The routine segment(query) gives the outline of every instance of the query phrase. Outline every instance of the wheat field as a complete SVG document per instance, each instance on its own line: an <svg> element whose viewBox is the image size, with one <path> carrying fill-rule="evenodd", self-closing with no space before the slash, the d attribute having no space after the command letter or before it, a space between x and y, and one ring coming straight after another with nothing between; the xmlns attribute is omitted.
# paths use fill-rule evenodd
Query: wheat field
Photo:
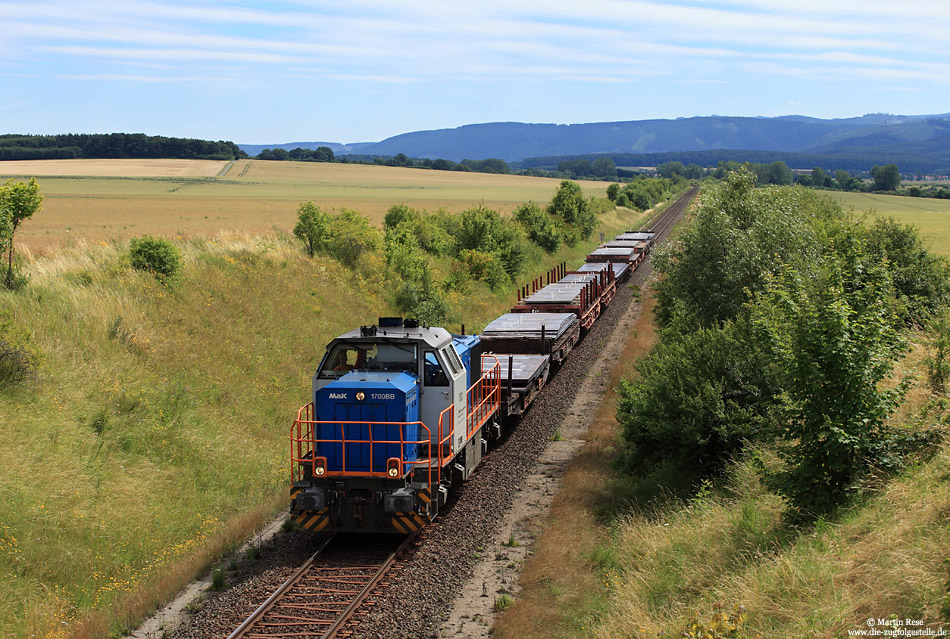
<svg viewBox="0 0 950 639"><path fill-rule="evenodd" d="M233 163L183 160L53 160L0 163L0 179L38 177L45 198L43 208L17 232L17 244L29 256L49 256L61 248L149 234L186 239L233 234L259 235L292 230L299 202L311 199L327 209L352 208L380 224L390 205L402 203L431 212L443 207L455 213L479 202L507 214L525 201L549 202L559 183L557 179L510 175L437 171L368 165L241 160ZM586 195L605 196L607 182L580 182Z"/></svg>

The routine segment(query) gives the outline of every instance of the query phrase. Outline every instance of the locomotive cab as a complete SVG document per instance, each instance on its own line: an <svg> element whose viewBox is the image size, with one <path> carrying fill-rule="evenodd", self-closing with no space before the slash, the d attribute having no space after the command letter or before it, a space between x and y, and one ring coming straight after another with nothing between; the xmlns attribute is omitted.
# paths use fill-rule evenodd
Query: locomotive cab
<svg viewBox="0 0 950 639"><path fill-rule="evenodd" d="M362 327L332 340L312 380L312 402L300 410L292 432L292 515L308 529L356 530L409 533L436 515L445 498L446 488L460 467L466 477L481 457L481 426L491 417L484 409L490 389L482 377L469 387L471 363L465 364L459 350L468 361L477 347L477 338L455 338L443 329L383 318L378 326ZM471 411L473 398L481 408ZM473 442L480 444L475 452Z"/></svg>

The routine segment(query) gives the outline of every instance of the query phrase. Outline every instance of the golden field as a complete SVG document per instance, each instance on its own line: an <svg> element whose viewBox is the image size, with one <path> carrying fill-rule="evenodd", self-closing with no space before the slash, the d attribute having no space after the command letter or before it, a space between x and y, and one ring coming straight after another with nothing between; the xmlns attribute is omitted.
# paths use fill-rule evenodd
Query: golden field
<svg viewBox="0 0 950 639"><path fill-rule="evenodd" d="M892 195L843 192L827 192L846 208L851 207L857 212L886 217L892 217L905 224L911 224L919 229L921 236L928 248L942 255L950 257L950 200L927 198L920 198Z"/></svg>
<svg viewBox="0 0 950 639"><path fill-rule="evenodd" d="M298 202L311 200L328 209L352 208L380 223L390 205L401 202L430 211L443 207L456 213L478 202L502 212L509 212L525 201L549 202L560 180L522 176L438 171L369 165L241 160L234 163L184 160L53 160L0 163L0 179L38 177L45 198L43 209L17 232L17 244L34 255L47 255L59 248L147 234L186 238L238 234L254 236L293 229ZM587 195L605 196L607 182L579 182Z"/></svg>

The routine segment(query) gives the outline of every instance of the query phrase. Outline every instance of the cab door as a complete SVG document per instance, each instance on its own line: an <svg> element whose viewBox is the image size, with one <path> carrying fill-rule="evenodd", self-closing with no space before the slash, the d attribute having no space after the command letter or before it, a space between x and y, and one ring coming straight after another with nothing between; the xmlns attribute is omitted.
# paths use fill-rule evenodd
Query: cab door
<svg viewBox="0 0 950 639"><path fill-rule="evenodd" d="M448 416L451 412L454 416L453 452L458 451L465 438L466 423L465 388L466 377L464 370L448 357L443 349L428 349L423 349L421 382L422 390L420 411L422 421L430 430L433 447L433 456L435 456L435 447L438 443L439 418L442 411L452 405L454 410L447 414L443 427L447 430L450 425ZM447 431L442 434L443 438L449 435Z"/></svg>

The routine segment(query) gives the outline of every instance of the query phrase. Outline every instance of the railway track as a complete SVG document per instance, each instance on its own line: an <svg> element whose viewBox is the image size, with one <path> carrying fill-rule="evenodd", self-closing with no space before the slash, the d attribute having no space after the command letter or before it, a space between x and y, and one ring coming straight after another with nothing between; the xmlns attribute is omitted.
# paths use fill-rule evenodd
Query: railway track
<svg viewBox="0 0 950 639"><path fill-rule="evenodd" d="M348 634L344 628L360 607L369 604L368 597L396 561L397 556L414 541L415 535L396 538L374 536L374 545L368 546L363 539L350 535L335 535L326 542L249 617L229 635L228 639L264 639L309 637L327 639Z"/></svg>
<svg viewBox="0 0 950 639"><path fill-rule="evenodd" d="M671 205L651 222L650 230L656 233L657 237L664 233L680 216L695 198L699 191L700 186L694 186L683 196Z"/></svg>

